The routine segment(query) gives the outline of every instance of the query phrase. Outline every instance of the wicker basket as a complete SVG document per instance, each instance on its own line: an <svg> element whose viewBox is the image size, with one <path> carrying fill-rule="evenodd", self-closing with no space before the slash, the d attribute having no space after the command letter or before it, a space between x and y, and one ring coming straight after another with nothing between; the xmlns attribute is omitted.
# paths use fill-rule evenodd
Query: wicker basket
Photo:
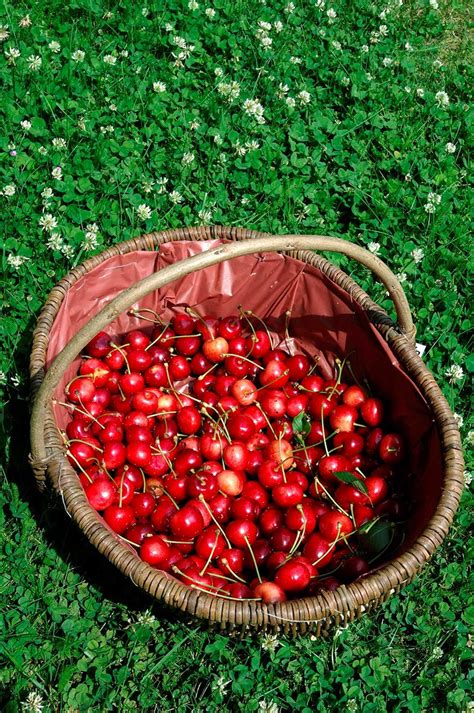
<svg viewBox="0 0 474 713"><path fill-rule="evenodd" d="M413 579L445 538L458 506L463 486L463 461L458 428L446 401L432 376L415 351L414 342L415 331L406 298L399 283L384 263L370 253L344 240L319 236L273 236L248 230L215 226L206 228L188 228L148 234L109 249L74 269L52 291L41 313L34 334L30 366L34 403L31 421L31 463L40 491L45 488L47 481L62 497L66 509L92 544L122 572L147 593L170 606L217 624L223 629L242 628L275 630L280 629L293 634L311 631L318 635L326 633L332 626L351 621L383 602ZM142 297L182 276L237 256L276 251L281 252L315 267L346 292L359 305L417 387L431 409L441 445L443 482L436 509L423 531L409 548L383 567L353 583L318 595L272 605L251 601L228 601L191 589L169 575L151 568L117 538L88 503L76 473L68 463L53 415L51 401L52 395L64 372L92 337ZM208 240L223 239L229 242L172 265L144 279L115 298L81 329L56 358L45 375L46 354L51 327L68 290L79 278L111 257L137 250L155 250L163 243L181 240ZM370 269L385 285L395 304L398 326L342 271L312 251L316 249L340 252L356 259Z"/></svg>

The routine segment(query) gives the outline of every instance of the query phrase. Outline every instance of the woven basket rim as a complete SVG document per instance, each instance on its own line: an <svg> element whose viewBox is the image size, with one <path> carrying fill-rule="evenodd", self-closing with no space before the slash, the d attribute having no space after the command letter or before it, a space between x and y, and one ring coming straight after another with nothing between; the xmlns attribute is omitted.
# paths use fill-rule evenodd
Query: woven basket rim
<svg viewBox="0 0 474 713"><path fill-rule="evenodd" d="M54 424L49 417L44 420L44 439L48 455L45 463L32 462L39 485L44 485L46 468L54 486L62 495L66 509L93 545L140 587L154 597L199 617L215 621L224 627L249 626L261 629L281 627L294 633L317 626L318 632L360 616L362 612L380 603L411 581L445 538L458 506L463 487L463 463L459 430L447 403L433 377L410 343L393 322L348 275L318 254L301 250L287 253L316 267L350 295L367 313L368 318L392 349L400 363L420 389L433 411L441 443L443 463L443 486L435 511L420 536L406 552L360 580L340 587L334 592L325 591L316 595L272 605L222 600L203 592L191 589L177 580L149 566L127 548L89 505L75 472L66 459ZM89 259L66 275L51 292L38 319L33 341L30 368L33 397L37 393L43 379L48 336L55 317L69 288L83 275L112 256L139 250L155 250L163 243L175 240L210 240L214 239L243 240L271 235L246 229L210 226L205 228L186 228L150 233L116 245Z"/></svg>

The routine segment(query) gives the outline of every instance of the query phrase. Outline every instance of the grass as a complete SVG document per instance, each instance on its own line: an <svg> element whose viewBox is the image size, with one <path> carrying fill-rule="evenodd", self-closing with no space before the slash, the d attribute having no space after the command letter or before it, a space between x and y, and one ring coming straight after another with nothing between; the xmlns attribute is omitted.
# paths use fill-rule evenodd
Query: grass
<svg viewBox="0 0 474 713"><path fill-rule="evenodd" d="M107 246L147 231L200 223L221 223L277 232L312 232L344 237L377 252L402 279L418 328L418 340L427 346L424 358L459 418L471 469L473 434L468 398L474 359L469 354L468 276L470 92L469 5L465 0L392 2L270 2L217 0L208 6L173 0L149 3L148 10L126 0L110 4L92 0L47 1L30 6L6 1L0 13L2 99L0 110L0 174L4 316L1 328L4 349L0 358L5 464L1 485L0 703L4 711L294 711L432 712L473 711L471 672L474 608L470 584L472 495L467 487L449 537L417 580L379 610L324 640L226 636L153 603L109 566L82 538L58 502L36 495L28 463L28 358L34 322L51 287L73 266ZM334 257L389 310L384 291L372 283L363 270Z"/></svg>

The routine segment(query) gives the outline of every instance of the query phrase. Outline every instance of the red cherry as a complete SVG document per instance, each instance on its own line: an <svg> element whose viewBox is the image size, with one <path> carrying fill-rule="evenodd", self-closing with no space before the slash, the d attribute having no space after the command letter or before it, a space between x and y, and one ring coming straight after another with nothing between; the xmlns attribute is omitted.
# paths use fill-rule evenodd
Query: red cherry
<svg viewBox="0 0 474 713"><path fill-rule="evenodd" d="M289 372L289 376L292 381L301 381L305 377L306 377L310 369L310 361L305 355L301 354L297 354L287 359L286 363L286 367Z"/></svg>
<svg viewBox="0 0 474 713"><path fill-rule="evenodd" d="M241 549L248 549L247 541L252 546L256 541L258 533L258 529L254 522L249 520L237 519L230 522L226 527L226 535L232 544Z"/></svg>
<svg viewBox="0 0 474 713"><path fill-rule="evenodd" d="M389 433L382 438L379 445L379 456L384 463L393 464L401 462L404 456L405 449L403 440L399 434L393 433Z"/></svg>
<svg viewBox="0 0 474 713"><path fill-rule="evenodd" d="M143 543L140 549L140 557L146 562L152 566L162 569L166 569L168 564L168 560L170 552L170 547L159 535L155 535L146 539Z"/></svg>
<svg viewBox="0 0 474 713"><path fill-rule="evenodd" d="M294 506L302 502L304 493L302 487L296 483L291 483L287 482L276 486L272 489L272 497L274 502L281 507L286 508Z"/></svg>
<svg viewBox="0 0 474 713"><path fill-rule="evenodd" d="M144 467L149 463L152 456L151 448L149 444L138 441L131 441L126 448L126 458L129 463L139 467Z"/></svg>
<svg viewBox="0 0 474 713"><path fill-rule="evenodd" d="M281 587L286 592L296 592L304 590L308 585L310 581L310 573L307 567L302 563L294 561L289 561L281 566L277 571L275 575L275 583Z"/></svg>
<svg viewBox="0 0 474 713"><path fill-rule="evenodd" d="M86 351L90 356L95 357L100 359L104 357L109 352L110 348L110 336L102 330L90 341L86 347Z"/></svg>
<svg viewBox="0 0 474 713"><path fill-rule="evenodd" d="M329 541L333 542L352 533L354 527L350 518L342 513L331 511L321 516L318 523L318 526L322 536Z"/></svg>
<svg viewBox="0 0 474 713"><path fill-rule="evenodd" d="M148 492L142 492L134 495L131 504L131 506L137 518L138 517L148 517L152 514L155 509L156 501L152 494Z"/></svg>
<svg viewBox="0 0 474 713"><path fill-rule="evenodd" d="M242 325L239 317L235 316L230 316L221 319L218 324L218 332L219 336L229 341L238 337L242 334Z"/></svg>
<svg viewBox="0 0 474 713"><path fill-rule="evenodd" d="M260 509L264 508L268 505L269 499L268 493L265 489L260 482L250 480L245 482L242 492L242 496L249 498L255 501L258 505Z"/></svg>
<svg viewBox="0 0 474 713"><path fill-rule="evenodd" d="M172 534L179 540L191 540L204 529L204 521L200 511L196 508L187 504L186 506L172 515L170 519L170 529Z"/></svg>
<svg viewBox="0 0 474 713"><path fill-rule="evenodd" d="M96 480L85 489L86 496L90 504L95 510L100 511L105 509L110 506L114 502L116 494L116 486L111 480L100 479Z"/></svg>
<svg viewBox="0 0 474 713"><path fill-rule="evenodd" d="M266 603L276 603L286 601L286 596L285 591L279 585L274 582L263 582L256 585L253 591L254 596L262 599Z"/></svg>
<svg viewBox="0 0 474 713"><path fill-rule="evenodd" d="M325 567L331 562L335 548L335 545L327 540L318 533L312 533L308 539L303 549L304 556L318 569Z"/></svg>
<svg viewBox="0 0 474 713"><path fill-rule="evenodd" d="M143 390L145 383L144 378L141 374L137 373L131 372L122 375L120 379L120 386L124 394L127 396L135 394Z"/></svg>
<svg viewBox="0 0 474 713"><path fill-rule="evenodd" d="M368 398L361 404L360 409L361 415L366 424L372 427L379 426L383 419L384 413L384 409L382 401L377 398Z"/></svg>
<svg viewBox="0 0 474 713"><path fill-rule="evenodd" d="M188 335L193 334L195 327L195 323L194 319L187 314L181 313L172 317L171 324L173 329L177 335Z"/></svg>
<svg viewBox="0 0 474 713"><path fill-rule="evenodd" d="M253 358L260 358L264 356L269 352L271 348L271 344L270 339L266 331L259 330L255 330L251 337L247 338L247 346Z"/></svg>
<svg viewBox="0 0 474 713"><path fill-rule="evenodd" d="M241 471L227 470L222 470L217 476L218 488L222 493L231 497L235 497L241 494L242 492L245 481L245 476Z"/></svg>
<svg viewBox="0 0 474 713"><path fill-rule="evenodd" d="M324 381L321 376L313 374L302 378L301 385L305 391L309 391L315 393L320 392L324 387ZM320 411L317 416L320 418Z"/></svg>
<svg viewBox="0 0 474 713"><path fill-rule="evenodd" d="M127 457L127 450L122 441L113 441L105 444L102 459L107 470L114 470L125 464Z"/></svg>
<svg viewBox="0 0 474 713"><path fill-rule="evenodd" d="M285 520L284 512L274 507L270 506L264 510L260 515L258 522L262 534L269 536L278 531L282 527Z"/></svg>
<svg viewBox="0 0 474 713"><path fill-rule="evenodd" d="M230 435L233 439L244 442L248 441L255 433L255 425L250 417L240 413L235 413L230 416L227 422L227 428Z"/></svg>
<svg viewBox="0 0 474 713"><path fill-rule="evenodd" d="M236 519L241 519L256 520L259 511L259 507L255 501L245 497L239 497L232 501L231 510L231 516Z"/></svg>
<svg viewBox="0 0 474 713"><path fill-rule="evenodd" d="M244 568L244 554L242 550L237 548L230 548L222 551L222 552L218 558L218 564L224 574L228 575L229 573L233 575L235 574L240 575Z"/></svg>
<svg viewBox="0 0 474 713"><path fill-rule="evenodd" d="M92 379L88 377L83 378L81 377L77 377L70 382L66 389L66 394L70 402L81 404L88 404L94 396L96 389Z"/></svg>
<svg viewBox="0 0 474 713"><path fill-rule="evenodd" d="M139 349L144 350L150 344L151 340L143 331L139 330L131 330L126 336L126 342L130 344L131 349Z"/></svg>
<svg viewBox="0 0 474 713"><path fill-rule="evenodd" d="M132 508L127 505L121 506L112 504L106 508L103 514L104 519L109 526L118 534L123 534L135 521L135 516Z"/></svg>
<svg viewBox="0 0 474 713"><path fill-rule="evenodd" d="M137 545L142 545L146 538L154 535L155 534L150 524L146 523L137 523L139 524L133 525L124 532L123 537L127 540L136 544Z"/></svg>
<svg viewBox="0 0 474 713"><path fill-rule="evenodd" d="M367 399L367 393L359 386L353 385L346 388L342 396L342 400L344 404L348 405L355 408L359 408L363 402Z"/></svg>
<svg viewBox="0 0 474 713"><path fill-rule="evenodd" d="M227 340L221 337L218 337L214 339L205 340L202 346L202 350L205 356L210 362L215 363L223 361L229 352L229 346Z"/></svg>
<svg viewBox="0 0 474 713"><path fill-rule="evenodd" d="M343 404L335 407L329 415L329 422L332 429L341 432L350 432L354 431L358 413L356 409L348 405Z"/></svg>
<svg viewBox="0 0 474 713"><path fill-rule="evenodd" d="M210 526L201 533L196 541L195 548L196 554L206 560L212 556L212 559L217 559L226 548L226 542L219 529L215 526Z"/></svg>
<svg viewBox="0 0 474 713"><path fill-rule="evenodd" d="M152 363L152 359L149 353L143 349L131 349L127 355L127 359L129 367L132 372L143 372L150 367Z"/></svg>

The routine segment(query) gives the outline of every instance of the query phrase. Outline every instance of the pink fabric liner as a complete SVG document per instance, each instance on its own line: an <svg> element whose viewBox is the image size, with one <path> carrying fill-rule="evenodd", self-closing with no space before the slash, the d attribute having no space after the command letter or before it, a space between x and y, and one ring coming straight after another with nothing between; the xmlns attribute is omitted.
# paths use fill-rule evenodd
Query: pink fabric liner
<svg viewBox="0 0 474 713"><path fill-rule="evenodd" d="M359 381L367 380L375 394L383 399L391 416L391 425L403 434L408 444L410 477L407 485L412 506L403 550L410 546L422 531L433 513L440 495L442 479L440 442L431 411L417 387L401 367L387 344L370 323L365 313L349 295L316 268L292 258L274 253L239 257L188 275L147 296L133 307L152 308L165 321L188 305L195 308L200 315L218 317L237 313L239 304L263 318L279 342L284 334L287 310L292 310L289 322L290 350L299 349L311 356L320 356L319 369L325 378L334 374L334 359L351 353L351 365ZM138 251L110 258L83 276L68 290L51 330L47 354L47 367L78 330L118 294L146 276L189 256L216 247L221 241L178 241L161 245L159 252ZM150 329L151 323L123 313L105 329L112 335L120 335L132 329ZM63 401L64 387L77 371L79 359L75 359L55 392L55 397ZM69 419L65 408L55 404L54 410L58 425L63 428Z"/></svg>

